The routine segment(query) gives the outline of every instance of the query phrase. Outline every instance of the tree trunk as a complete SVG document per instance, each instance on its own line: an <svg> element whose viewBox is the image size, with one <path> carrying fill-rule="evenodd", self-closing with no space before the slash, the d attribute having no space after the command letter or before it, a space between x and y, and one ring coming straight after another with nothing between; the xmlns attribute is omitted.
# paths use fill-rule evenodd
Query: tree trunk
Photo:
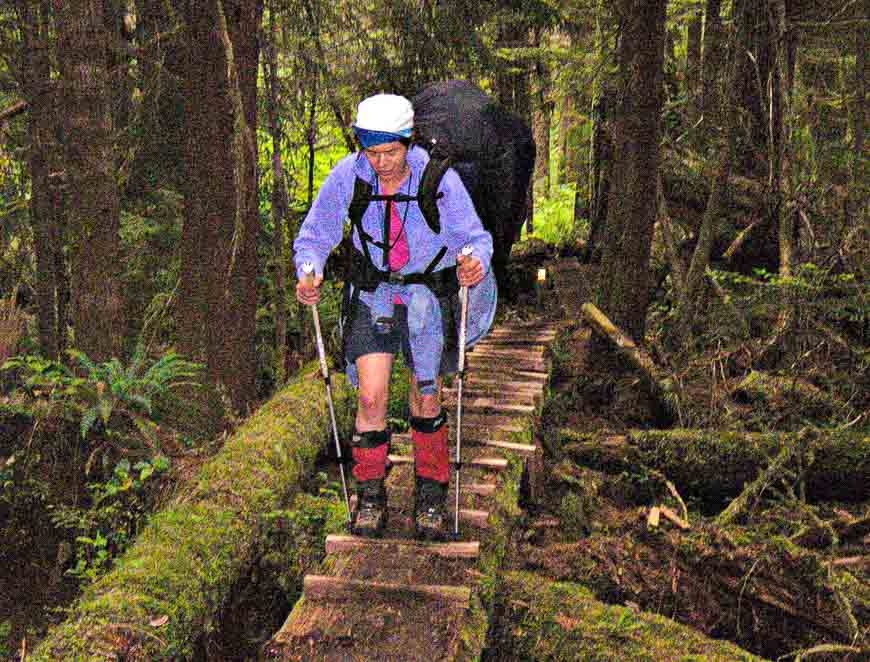
<svg viewBox="0 0 870 662"><path fill-rule="evenodd" d="M703 21L700 10L696 10L690 19L688 24L685 66L685 82L687 102L687 117L690 128L695 126L701 113L700 84L702 67L701 60L701 45Z"/></svg>
<svg viewBox="0 0 870 662"><path fill-rule="evenodd" d="M316 499L299 493L315 468L315 460L330 437L330 419L323 382L310 374L287 387L224 444L214 457L204 463L178 496L161 512L155 513L129 549L73 608L65 623L50 630L29 659L34 661L118 659L137 660L191 660L208 658L204 653L220 619L220 610L231 603L241 583L247 583L271 544L267 539L279 529L266 524L267 514L290 508L288 539L284 553L315 561L322 557L327 523L342 520L344 505L330 498ZM331 382L340 433L345 439L351 430L353 391L341 375ZM291 587L300 580L308 568L294 563L287 575ZM171 614L171 625L154 634L154 618ZM298 529L294 521L309 523Z"/></svg>
<svg viewBox="0 0 870 662"><path fill-rule="evenodd" d="M870 46L866 30L857 29L854 33L855 42L856 64L853 87L855 96L851 114L853 139L849 189L848 194L847 210L850 217L849 224L858 227L864 218L867 207L868 187L864 153L864 135L866 131L868 67L868 50ZM864 18L870 20L870 0L864 0Z"/></svg>
<svg viewBox="0 0 870 662"><path fill-rule="evenodd" d="M579 660L678 660L701 659L710 661L739 660L743 662L762 662L731 642L710 638L696 628L655 615L662 608L650 605L649 610L639 613L628 607L600 601L590 588L579 583L552 580L538 573L512 571L505 574L497 599L504 626L496 629L494 648L502 653L501 662L564 662ZM610 635L598 637L585 634L599 631L605 622L611 625ZM526 561L530 566L541 562L540 554L534 548ZM630 623L631 635L623 636L615 623ZM613 552L623 547L623 541L614 541ZM602 567L600 576L607 577L610 569ZM631 567L631 559L625 559L625 565ZM554 549L556 560L562 556Z"/></svg>
<svg viewBox="0 0 870 662"><path fill-rule="evenodd" d="M56 134L56 95L51 80L49 32L51 11L48 1L37 5L25 0L17 0L16 4L23 42L22 57L21 88L29 110L27 121L28 141L28 167L31 184L30 215L36 263L37 326L40 346L45 357L58 358L63 327L59 326L58 303L58 273L56 263L63 260L59 238L59 224L58 194L49 177L51 156L59 147L54 138Z"/></svg>
<svg viewBox="0 0 870 662"><path fill-rule="evenodd" d="M702 510L711 513L718 513L764 470L783 449L795 443L797 433L758 433L721 430L678 429L651 431L636 430L619 435L609 435L605 433L582 433L564 429L555 443L558 449L579 463L611 473L617 473L641 466L656 470L673 482L682 496L697 499ZM867 434L848 430L814 430L813 461L803 466L807 498L813 502L841 500L851 503L860 503L870 498L870 483L865 479L870 468L870 439Z"/></svg>
<svg viewBox="0 0 870 662"><path fill-rule="evenodd" d="M550 171L550 134L554 102L551 97L551 87L549 66L540 56L536 61L534 67L535 84L534 89L534 99L533 128L536 147L536 154L535 169L533 177L537 185L539 197L547 198L551 192ZM535 46L540 49L546 46L546 35L536 34L535 39ZM529 234L533 231L530 223Z"/></svg>
<svg viewBox="0 0 870 662"><path fill-rule="evenodd" d="M769 25L765 3L758 0L735 0L733 7L738 44L735 53L745 60L741 65L741 69L744 73L739 86L738 95L740 106L749 113L749 139L741 143L739 166L739 171L744 174L760 174L766 167L764 155L759 151L759 147L768 143L768 119L767 104L763 103L766 96L766 87L771 65Z"/></svg>
<svg viewBox="0 0 870 662"><path fill-rule="evenodd" d="M659 164L659 121L662 105L662 71L666 0L624 0L622 6L625 23L619 47L620 76L618 102L614 106L614 167L608 206L606 238L603 246L601 275L598 285L598 299L601 310L617 325L638 341L643 341L648 301L648 267L656 209L656 192L654 184Z"/></svg>
<svg viewBox="0 0 870 662"><path fill-rule="evenodd" d="M283 165L281 158L281 129L278 111L278 95L277 32L275 18L275 4L274 0L269 7L269 40L264 46L264 76L267 92L267 112L272 150L272 174L271 213L274 235L273 257L274 269L274 294L273 307L275 323L275 362L274 366L276 386L281 386L286 378L287 348L287 309L286 305L287 293L286 279L289 267L285 242L285 225L287 217L288 197L285 185Z"/></svg>
<svg viewBox="0 0 870 662"><path fill-rule="evenodd" d="M119 294L120 212L116 176L106 62L107 45L103 17L103 3L99 0L77 0L73 2L54 0L54 7L58 20L58 57L61 73L67 182L70 203L68 210L71 265L72 314L76 346L96 362L120 355L122 345L122 308Z"/></svg>
<svg viewBox="0 0 870 662"><path fill-rule="evenodd" d="M184 145L186 141L183 92L185 45L178 33L178 19L164 0L136 0L138 46L142 54L139 59L140 83L150 101L142 104L142 132L149 137L138 146L126 183L126 193L132 197L165 187L183 191L186 179L184 167Z"/></svg>
<svg viewBox="0 0 870 662"><path fill-rule="evenodd" d="M183 90L186 143L185 148L185 207L180 249L181 269L177 314L177 336L180 353L205 364L207 381L214 386L222 383L224 366L230 365L226 335L230 325L226 317L226 288L230 248L236 212L235 152L233 144L235 118L230 98L226 48L220 36L219 5L217 0L185 4L183 12L185 53ZM219 416L219 405L213 397L205 396L208 401L208 413L215 421Z"/></svg>
<svg viewBox="0 0 870 662"><path fill-rule="evenodd" d="M232 364L226 367L224 381L229 386L235 410L241 412L248 410L257 398L256 381L257 371L256 330L258 260L257 255L257 240L260 230L258 190L257 105L257 76L260 52L259 40L264 0L224 0L224 11L231 49L227 49L227 65L235 74L231 79L230 93L234 99L234 111L236 116L235 139L237 153L236 166L236 180L238 188L237 219L233 240L229 278L229 310L232 322L231 350Z"/></svg>
<svg viewBox="0 0 870 662"><path fill-rule="evenodd" d="M227 387L235 411L243 412L255 397L256 356L254 343L255 333L257 259L255 250L259 224L256 190L256 76L259 51L257 36L263 6L259 1L228 3L226 16L219 0L187 4L184 13L187 49L185 73L185 115L187 123L185 220L182 235L182 272L178 314L179 345L182 352L205 362L210 383Z"/></svg>
<svg viewBox="0 0 870 662"><path fill-rule="evenodd" d="M701 108L705 126L709 128L706 135L715 135L721 124L722 112L719 90L719 83L717 79L721 74L723 61L722 34L722 26L720 14L721 0L706 0L703 45Z"/></svg>

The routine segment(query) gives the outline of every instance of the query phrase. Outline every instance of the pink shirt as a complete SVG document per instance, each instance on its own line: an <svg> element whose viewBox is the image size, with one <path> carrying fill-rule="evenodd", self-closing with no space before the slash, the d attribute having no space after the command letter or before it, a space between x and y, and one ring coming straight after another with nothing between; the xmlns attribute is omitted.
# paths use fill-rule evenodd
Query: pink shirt
<svg viewBox="0 0 870 662"><path fill-rule="evenodd" d="M391 271L395 272L400 270L408 261L410 256L409 247L403 225L403 221L399 214L396 203L388 202L390 209L390 222L389 243L391 247L389 253L389 266ZM393 302L396 304L404 303L399 295L395 294Z"/></svg>

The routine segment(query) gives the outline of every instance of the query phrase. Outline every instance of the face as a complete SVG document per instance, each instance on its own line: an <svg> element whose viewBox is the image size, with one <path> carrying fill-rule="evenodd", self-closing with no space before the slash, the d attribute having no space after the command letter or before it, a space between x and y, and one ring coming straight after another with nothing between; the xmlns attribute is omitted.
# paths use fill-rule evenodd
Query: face
<svg viewBox="0 0 870 662"><path fill-rule="evenodd" d="M388 180L398 178L404 172L407 149L402 143L397 141L381 144L365 149L364 153L370 164L379 178Z"/></svg>

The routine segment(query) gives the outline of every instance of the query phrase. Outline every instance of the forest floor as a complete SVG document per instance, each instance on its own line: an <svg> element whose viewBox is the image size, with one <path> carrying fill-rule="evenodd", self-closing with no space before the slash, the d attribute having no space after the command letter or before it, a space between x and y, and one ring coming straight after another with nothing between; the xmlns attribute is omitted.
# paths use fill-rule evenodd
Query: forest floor
<svg viewBox="0 0 870 662"><path fill-rule="evenodd" d="M546 261L550 285L526 300L526 314L559 305L565 324L551 350L554 365L548 397L535 430L543 451L526 505L527 519L517 532L506 571L530 572L543 582L567 582L589 590L601 602L667 617L713 639L730 641L749 652L767 659L870 660L870 441L866 429L830 428L822 395L781 384L754 390L745 385L751 369L719 371L715 351L695 358L680 392L678 415L701 425L681 429L678 421L665 421L643 378L582 322L582 303L594 300L595 267L570 258ZM530 629L530 615L509 605L522 597L508 593L491 635L489 660L529 659L518 618ZM557 618L535 634L554 640L572 636ZM571 659L571 646L563 643L532 659ZM792 375L792 385L804 382L804 375Z"/></svg>

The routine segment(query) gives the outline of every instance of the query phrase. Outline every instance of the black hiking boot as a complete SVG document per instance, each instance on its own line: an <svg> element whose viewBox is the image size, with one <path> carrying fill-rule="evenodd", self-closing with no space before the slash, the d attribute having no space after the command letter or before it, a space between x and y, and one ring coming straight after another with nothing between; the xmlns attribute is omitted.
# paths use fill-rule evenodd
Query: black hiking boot
<svg viewBox="0 0 870 662"><path fill-rule="evenodd" d="M441 483L430 479L417 477L415 484L415 496L414 519L416 536L419 540L442 541L448 538L448 517L446 505L448 488L447 483Z"/></svg>
<svg viewBox="0 0 870 662"><path fill-rule="evenodd" d="M380 537L387 523L387 513L386 492L383 478L357 482L357 504L352 523L352 531L354 535L369 537Z"/></svg>

